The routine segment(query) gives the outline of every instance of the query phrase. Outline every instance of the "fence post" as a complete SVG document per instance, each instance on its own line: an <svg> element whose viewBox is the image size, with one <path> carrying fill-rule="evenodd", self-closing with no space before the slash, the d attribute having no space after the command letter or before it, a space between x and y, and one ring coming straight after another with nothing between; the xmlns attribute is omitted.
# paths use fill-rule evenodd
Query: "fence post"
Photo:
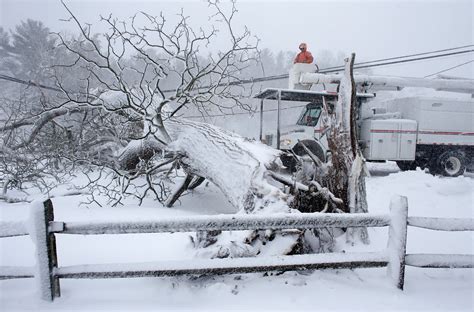
<svg viewBox="0 0 474 312"><path fill-rule="evenodd" d="M390 206L390 220L388 243L387 247L389 260L387 271L393 282L399 289L403 290L404 285L405 265L406 246L407 236L407 229L408 207L407 197L401 196L395 196L391 199Z"/></svg>
<svg viewBox="0 0 474 312"><path fill-rule="evenodd" d="M37 264L35 276L39 283L39 287L42 299L49 301L53 301L55 297L60 297L60 290L59 279L55 277L54 270L58 264L57 260L56 243L54 234L49 232L49 223L54 220L54 214L52 202L49 198L47 201L33 203L31 208L32 210L33 233L30 233L35 242L36 248L36 260Z"/></svg>
<svg viewBox="0 0 474 312"><path fill-rule="evenodd" d="M56 244L55 233L50 233L49 228L49 223L54 221L54 210L53 205L51 199L47 199L44 203L45 219L45 224L48 230L47 234L48 244L48 266L52 282L53 297L60 297L61 293L60 292L60 287L59 278L55 276L54 271L58 266L58 261Z"/></svg>

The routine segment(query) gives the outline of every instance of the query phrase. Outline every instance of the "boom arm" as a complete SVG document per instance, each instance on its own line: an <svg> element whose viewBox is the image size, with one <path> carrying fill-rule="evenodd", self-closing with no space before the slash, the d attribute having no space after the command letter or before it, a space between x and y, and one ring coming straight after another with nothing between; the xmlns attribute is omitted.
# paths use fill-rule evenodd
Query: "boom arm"
<svg viewBox="0 0 474 312"><path fill-rule="evenodd" d="M474 80L464 79L451 79L439 78L435 79L402 77L366 75L356 74L354 76L355 83L359 86L367 88L373 86L379 89L390 88L401 89L405 87L415 87L430 88L441 91L447 91L474 94ZM342 74L325 74L306 72L301 72L295 81L299 81L300 84L320 84L324 83L329 84L339 84L342 78Z"/></svg>

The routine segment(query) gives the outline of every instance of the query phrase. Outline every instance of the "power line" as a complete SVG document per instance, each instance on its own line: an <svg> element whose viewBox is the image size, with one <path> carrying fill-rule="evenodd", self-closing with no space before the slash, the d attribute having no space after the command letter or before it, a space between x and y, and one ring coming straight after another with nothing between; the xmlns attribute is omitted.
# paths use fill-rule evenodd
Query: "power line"
<svg viewBox="0 0 474 312"><path fill-rule="evenodd" d="M470 50L467 50L448 53L434 55L403 60L394 61L382 63L365 65L359 66L362 64L372 63L373 62L355 63L354 65L354 69L359 69L375 67L391 65L404 63L437 58L468 53L474 52L474 48ZM219 86L229 86L268 81L284 79L288 78L290 74L282 74L278 75L262 77L232 81L227 83L219 84L215 86L204 86L197 89L209 88ZM336 72L340 71L344 69L344 65L337 67L333 67L322 69L317 73L329 73ZM162 91L162 92L167 93L172 92L176 92L176 88ZM432 54L427 52L424 54Z"/></svg>
<svg viewBox="0 0 474 312"><path fill-rule="evenodd" d="M384 61L388 61L392 60L405 58L418 56L430 54L443 52L457 50L466 48L471 47L473 47L474 45L466 45L464 46L463 46L452 48L445 49L432 51L430 52L426 52L401 56L394 57L369 61L358 63L354 65L362 65L366 64L379 62ZM326 70L329 69L339 68L342 66L336 66L332 67L326 68Z"/></svg>
<svg viewBox="0 0 474 312"><path fill-rule="evenodd" d="M55 91L62 92L62 90L57 88L44 85L36 83L30 80L31 81L27 81L1 74L0 75L0 79L27 85L29 86L33 86L41 88Z"/></svg>
<svg viewBox="0 0 474 312"><path fill-rule="evenodd" d="M354 69L358 69L374 67L391 65L417 61L437 58L474 52L474 49L434 55L416 58L404 59L405 58L455 50L474 46L473 44L465 46L428 52L414 54L402 56L357 63L354 64ZM242 80L234 81L224 84L219 84L216 86L229 86L268 81L284 79L288 78L289 74L268 76ZM63 90L57 88L44 85L31 81L27 81L1 74L0 75L0 79L27 85L55 91L62 92ZM237 112L239 113L225 114L219 114L204 116L200 115L192 116L187 116L186 118L222 117L236 115L246 115L254 113L252 112ZM320 70L319 73L328 73L340 71L344 69L344 65L331 67ZM433 76L468 64L474 61L474 60L469 61L441 71L424 77L426 78ZM303 105L280 109L285 110L303 107ZM278 109L271 109L262 111L265 112L275 111ZM173 89L174 90L165 90L162 92L174 92L177 90ZM209 88L214 86L200 87L203 88Z"/></svg>
<svg viewBox="0 0 474 312"><path fill-rule="evenodd" d="M238 112L240 113L224 114L218 114L206 116L188 116L185 118L197 118L214 117L218 117L238 115L248 115L254 112ZM381 64L377 64L369 66L360 66L356 67L354 63L354 69L373 67L387 65L407 62L407 60L403 61L393 62L389 62ZM448 71L458 67L460 67L468 64L474 62L474 60L470 60L470 61L460 64L444 70L438 72L424 77L425 78L436 75L440 73ZM305 106L307 104L303 105L295 106L287 108L282 108L279 110L284 110L298 108ZM409 61L425 60L433 57L422 57L412 60L408 60ZM439 56L440 57L451 55L462 54L457 52L453 53L444 54ZM263 112L277 111L277 109L271 109L269 110L264 110ZM474 50L469 50L465 52L473 52ZM446 49L443 51L449 50L453 50L451 49ZM425 54L432 54L430 53L422 53ZM362 62L357 65L363 64ZM395 59L394 57L390 59ZM329 70L325 72L330 72ZM278 77L283 75L278 75ZM421 55L423 54L418 54Z"/></svg>
<svg viewBox="0 0 474 312"><path fill-rule="evenodd" d="M428 75L423 78L426 78L437 75L441 73L446 72L451 70L468 64L474 62L474 60L470 60L470 61L462 63L463 64L459 64L455 66L445 69L429 75Z"/></svg>
<svg viewBox="0 0 474 312"><path fill-rule="evenodd" d="M373 67L383 66L397 64L416 61L431 59L441 57L456 55L474 52L474 48L470 50L461 51L457 52L454 52L432 56L421 57L407 60L395 61L370 65L360 66L355 66L358 64L354 64L354 68L355 69L359 69Z"/></svg>
<svg viewBox="0 0 474 312"><path fill-rule="evenodd" d="M373 64L368 63L372 63L397 59L402 57L395 57L374 61L358 63L354 63L354 69L359 69L383 66L398 64L417 61L437 58L468 53L474 52L474 48L469 50L466 50L434 55L388 62ZM199 87L198 89L208 88L222 86L231 86L252 83L268 81L284 79L288 78L290 74L280 74L282 75L277 75L246 79L233 81L213 86L207 86ZM55 91L62 92L60 89L53 87L47 86L31 81L27 81L1 74L0 75L0 79L6 80L27 85L30 85ZM328 73L340 71L344 69L344 65L336 67L331 67L320 70L319 73ZM177 92L176 89L162 90L163 93ZM431 52L427 52L412 55L423 55L436 53L436 50ZM439 51L457 50L461 47L448 49L438 50ZM469 45L468 47L474 46L474 45Z"/></svg>

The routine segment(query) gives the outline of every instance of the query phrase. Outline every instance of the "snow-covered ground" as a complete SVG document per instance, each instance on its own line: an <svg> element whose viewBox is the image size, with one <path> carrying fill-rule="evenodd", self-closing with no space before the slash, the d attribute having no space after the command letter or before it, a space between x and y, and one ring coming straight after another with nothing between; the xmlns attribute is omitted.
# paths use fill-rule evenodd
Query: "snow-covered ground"
<svg viewBox="0 0 474 312"><path fill-rule="evenodd" d="M351 310L423 310L474 311L474 269L423 269L407 267L404 292L394 289L386 275L386 269L331 270L308 272L288 272L278 275L246 274L199 278L149 278L94 280L61 280L62 296L51 303L41 301L36 293L34 280L29 279L0 281L0 311L41 311L120 311L167 310L178 311L199 310L203 311L240 310L248 311ZM410 216L474 218L474 174L453 178L435 177L422 171L400 172L394 163L383 164L370 164L372 176L367 180L369 212L387 213L390 199L395 194L408 196ZM167 234L100 235L96 236L57 235L59 266L99 263L119 263L193 259L194 252L187 233ZM208 184L185 196L175 208L164 208L149 200L139 207L132 203L117 208L80 205L83 196L57 197L53 199L56 220L73 221L126 220L146 220L151 218L229 213L235 211L215 186ZM407 253L474 253L474 234L467 232L437 232L409 227ZM29 237L0 238L0 265L34 266L33 245ZM387 246L387 228L370 230L371 245L347 246L346 250L380 251ZM22 220L28 217L28 204L7 204L0 201L0 221Z"/></svg>

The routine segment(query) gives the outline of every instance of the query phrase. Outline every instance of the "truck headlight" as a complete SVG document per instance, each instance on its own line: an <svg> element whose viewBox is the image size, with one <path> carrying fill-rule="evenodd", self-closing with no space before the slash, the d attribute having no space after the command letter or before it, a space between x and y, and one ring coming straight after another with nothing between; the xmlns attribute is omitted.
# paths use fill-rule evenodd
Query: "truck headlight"
<svg viewBox="0 0 474 312"><path fill-rule="evenodd" d="M284 140L280 140L280 145L283 146L290 146L292 142L290 139L282 139Z"/></svg>

